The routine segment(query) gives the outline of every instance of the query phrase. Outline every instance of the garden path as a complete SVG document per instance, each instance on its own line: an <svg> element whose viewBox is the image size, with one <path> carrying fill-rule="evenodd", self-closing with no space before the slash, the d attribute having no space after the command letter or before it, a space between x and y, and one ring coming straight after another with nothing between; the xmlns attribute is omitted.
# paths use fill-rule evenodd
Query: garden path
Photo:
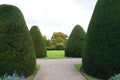
<svg viewBox="0 0 120 80"><path fill-rule="evenodd" d="M74 68L73 64L79 64L81 63L81 59L79 58L75 59L77 58L73 59L37 59L37 64L40 64L41 66L40 70L38 71L36 77L35 76L34 80L86 80L81 74L81 73Z"/></svg>

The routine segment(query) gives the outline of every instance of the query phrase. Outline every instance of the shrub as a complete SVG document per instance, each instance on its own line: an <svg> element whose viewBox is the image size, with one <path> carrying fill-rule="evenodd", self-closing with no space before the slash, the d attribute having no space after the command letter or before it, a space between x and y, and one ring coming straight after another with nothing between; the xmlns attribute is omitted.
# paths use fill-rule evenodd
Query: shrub
<svg viewBox="0 0 120 80"><path fill-rule="evenodd" d="M65 52L65 56L72 57L81 57L82 55L82 50L84 42L85 35L85 31L83 29L80 25L76 25L72 31L69 38L68 39L68 40L66 44Z"/></svg>
<svg viewBox="0 0 120 80"><path fill-rule="evenodd" d="M47 54L46 49L45 43L43 39L42 35L38 27L39 26L32 26L32 29L31 27L30 31L34 45L36 53L36 57L39 58L46 57Z"/></svg>
<svg viewBox="0 0 120 80"><path fill-rule="evenodd" d="M27 27L23 16L20 10L16 7L11 5L3 4L4 5L0 5L0 76L4 75L5 73L12 74L12 73L15 69L18 73L18 75L22 73L26 76L30 75L31 74L35 71L36 63L36 57L34 48L30 34Z"/></svg>
<svg viewBox="0 0 120 80"><path fill-rule="evenodd" d="M65 47L64 44L61 43L60 45L60 43L55 46L55 50L64 50Z"/></svg>
<svg viewBox="0 0 120 80"><path fill-rule="evenodd" d="M98 0L91 20L89 26L87 33L87 36L85 41L85 45L83 51L83 65L84 71L93 76L100 78L107 79L112 75L120 72L120 53L120 5L120 0Z"/></svg>
<svg viewBox="0 0 120 80"><path fill-rule="evenodd" d="M118 75L113 76L109 79L107 80L120 80L120 74L116 74Z"/></svg>

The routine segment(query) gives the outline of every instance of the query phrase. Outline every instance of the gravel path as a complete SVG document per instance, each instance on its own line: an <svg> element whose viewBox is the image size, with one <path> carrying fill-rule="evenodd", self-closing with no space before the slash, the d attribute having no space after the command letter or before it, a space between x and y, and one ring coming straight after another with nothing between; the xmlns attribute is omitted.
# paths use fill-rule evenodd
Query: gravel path
<svg viewBox="0 0 120 80"><path fill-rule="evenodd" d="M81 59L79 58L77 59L37 59L37 64L40 64L41 66L41 67L36 76L34 80L86 80L81 74L81 73L74 68L73 64L77 64L81 63Z"/></svg>

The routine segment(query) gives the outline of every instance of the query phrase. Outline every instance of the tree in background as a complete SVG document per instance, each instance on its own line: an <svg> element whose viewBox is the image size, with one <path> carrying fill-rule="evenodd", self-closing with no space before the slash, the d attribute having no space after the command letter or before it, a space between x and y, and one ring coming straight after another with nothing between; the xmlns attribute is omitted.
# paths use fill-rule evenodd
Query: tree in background
<svg viewBox="0 0 120 80"><path fill-rule="evenodd" d="M35 70L36 66L36 57L34 48L31 37L26 24L23 16L21 12L17 7L10 5L9 5L3 4L5 5L0 5L0 76L2 76L6 73L11 74L15 71L20 75L23 73L26 76L33 74Z"/></svg>
<svg viewBox="0 0 120 80"><path fill-rule="evenodd" d="M51 42L53 49L60 50L64 50L66 42L67 35L61 32L54 32L51 39Z"/></svg>
<svg viewBox="0 0 120 80"><path fill-rule="evenodd" d="M85 32L81 26L80 25L76 25L73 29L71 33L69 38L68 39L67 43L66 44L65 52L65 56L72 57L81 57L82 56L82 52L83 48L82 50L83 46L85 37Z"/></svg>
<svg viewBox="0 0 120 80"><path fill-rule="evenodd" d="M32 28L30 30L30 34L31 34L34 45L36 53L36 57L39 58L46 57L47 55L46 48L45 44L44 39L38 27L39 26L32 26Z"/></svg>
<svg viewBox="0 0 120 80"><path fill-rule="evenodd" d="M83 68L85 72L93 76L107 80L110 77L115 74L120 73L120 0L98 0L96 6L91 20L89 26L87 33L87 35L83 53L83 59L82 64L83 62Z"/></svg>
<svg viewBox="0 0 120 80"><path fill-rule="evenodd" d="M51 45L52 47L51 41L49 38L48 40L46 36L43 36L43 37L46 47L47 50L51 50Z"/></svg>
<svg viewBox="0 0 120 80"><path fill-rule="evenodd" d="M44 41L46 45L46 47L52 46L51 45L51 40L49 38L48 40L46 36L43 36Z"/></svg>

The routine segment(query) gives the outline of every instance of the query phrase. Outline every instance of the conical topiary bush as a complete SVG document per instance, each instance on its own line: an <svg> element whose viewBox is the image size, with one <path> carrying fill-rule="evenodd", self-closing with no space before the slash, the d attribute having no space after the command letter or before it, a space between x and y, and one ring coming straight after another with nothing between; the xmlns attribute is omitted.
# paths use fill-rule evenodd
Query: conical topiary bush
<svg viewBox="0 0 120 80"><path fill-rule="evenodd" d="M82 50L84 42L85 35L85 31L83 29L80 25L76 25L72 31L68 40L66 44L65 52L65 56L70 57L81 57L82 55Z"/></svg>
<svg viewBox="0 0 120 80"><path fill-rule="evenodd" d="M31 27L30 31L34 45L36 53L36 57L39 58L46 57L47 54L46 49L45 43L43 39L43 37L38 27L39 26L32 26L32 29Z"/></svg>
<svg viewBox="0 0 120 80"><path fill-rule="evenodd" d="M36 57L34 47L32 41L32 39L29 32L27 27L23 16L21 12L17 7L10 5L2 4L4 5L0 5L0 76L4 75L5 73L12 74L15 70L20 76L22 73L26 76L30 75L31 74L35 71L36 65Z"/></svg>
<svg viewBox="0 0 120 80"><path fill-rule="evenodd" d="M87 33L87 35L84 48L83 51L83 68L85 72L96 77L100 78L107 79L111 76L115 74L120 73L120 39L120 0L98 0L91 20L89 26Z"/></svg>

